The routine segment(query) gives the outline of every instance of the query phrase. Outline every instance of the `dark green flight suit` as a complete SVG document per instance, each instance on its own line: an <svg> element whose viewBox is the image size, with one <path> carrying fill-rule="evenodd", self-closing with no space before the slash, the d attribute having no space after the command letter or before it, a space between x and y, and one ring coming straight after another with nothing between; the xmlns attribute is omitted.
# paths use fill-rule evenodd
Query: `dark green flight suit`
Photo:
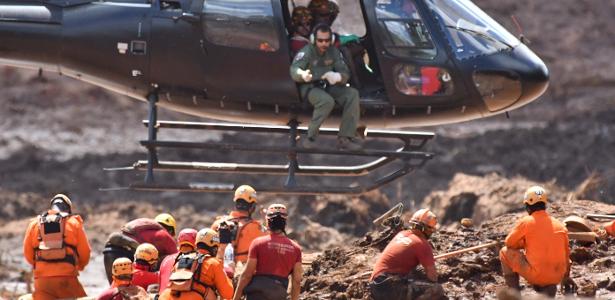
<svg viewBox="0 0 615 300"><path fill-rule="evenodd" d="M297 53L290 68L291 78L300 84L300 93L302 98L308 100L314 107L314 111L308 129L308 138L316 138L320 127L324 121L329 115L337 102L343 109L343 113L338 135L341 137L355 137L360 115L360 100L358 91L354 88L345 86L350 76L349 70L343 59L340 51L331 45L324 54L320 55L317 48L314 44L309 44ZM342 81L334 85L328 85L325 90L320 87L316 87L314 83L305 83L301 76L297 74L297 69L310 70L313 77L312 81L318 81L326 72L330 71L339 72L342 76Z"/></svg>

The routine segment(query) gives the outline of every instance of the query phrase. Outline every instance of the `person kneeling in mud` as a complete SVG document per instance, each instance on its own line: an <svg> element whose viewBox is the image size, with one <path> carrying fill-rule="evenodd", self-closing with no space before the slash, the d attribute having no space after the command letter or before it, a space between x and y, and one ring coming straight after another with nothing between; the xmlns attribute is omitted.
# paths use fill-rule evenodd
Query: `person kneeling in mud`
<svg viewBox="0 0 615 300"><path fill-rule="evenodd" d="M432 249L428 241L432 234L436 231L437 219L434 213L427 209L419 209L410 219L410 230L400 231L386 247L374 267L370 280L369 286L372 298L376 300L434 299L446 299L442 287L436 283L438 278ZM416 280L410 280L408 274L415 269L419 262L423 267L429 282L423 282Z"/></svg>

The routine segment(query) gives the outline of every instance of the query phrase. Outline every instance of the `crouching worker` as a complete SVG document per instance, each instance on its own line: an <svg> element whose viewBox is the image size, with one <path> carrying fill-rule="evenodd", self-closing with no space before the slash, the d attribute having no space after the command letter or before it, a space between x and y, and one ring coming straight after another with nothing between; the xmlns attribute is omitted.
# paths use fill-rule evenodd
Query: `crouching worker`
<svg viewBox="0 0 615 300"><path fill-rule="evenodd" d="M570 264L569 258L570 252L566 226L546 213L547 195L545 189L539 186L533 186L525 192L523 203L528 214L520 220L506 238L504 247L500 252L500 258L504 278L508 287L520 290L519 276L525 278L534 288L538 292L554 297L557 291L556 285L561 282L563 290L574 289L574 282L569 278Z"/></svg>
<svg viewBox="0 0 615 300"><path fill-rule="evenodd" d="M149 296L145 290L140 286L131 284L133 277L133 264L131 260L127 258L117 258L112 265L112 278L113 280L110 288L104 291L96 300L118 300L149 299Z"/></svg>
<svg viewBox="0 0 615 300"><path fill-rule="evenodd" d="M291 276L291 300L299 300L302 271L302 256L301 249L297 243L286 237L285 232L287 217L287 208L281 204L271 204L267 210L266 215L266 221L269 231L269 235L259 237L252 242L249 251L249 258L245 269L240 278L233 300L240 300L245 292L248 300L287 300L288 277Z"/></svg>
<svg viewBox="0 0 615 300"><path fill-rule="evenodd" d="M134 271L132 283L147 290L150 285L158 284L159 278L159 273L155 271L156 267L158 264L158 251L154 245L147 243L143 243L137 247L134 257Z"/></svg>
<svg viewBox="0 0 615 300"><path fill-rule="evenodd" d="M175 299L190 300L195 299L215 300L219 295L222 300L228 300L232 298L233 294L233 287L231 282L224 272L222 262L215 257L219 246L219 237L217 233L211 229L201 229L196 236L196 242L197 252L185 253L179 254L176 260L174 268L169 279L170 283L160 296L159 300Z"/></svg>
<svg viewBox="0 0 615 300"><path fill-rule="evenodd" d="M91 249L83 227L83 219L78 215L72 214L72 202L66 195L58 194L53 197L50 203L50 210L40 215L30 223L26 231L23 246L24 255L27 262L33 266L34 286L33 298L38 300L85 297L85 292L77 277L89 262Z"/></svg>
<svg viewBox="0 0 615 300"><path fill-rule="evenodd" d="M401 231L388 244L374 266L369 285L370 291L374 300L395 300L418 299L446 299L442 287L436 283L438 278L432 249L428 241L432 234L436 231L437 219L434 213L427 209L419 209L410 219L410 230ZM420 263L424 269L429 282L424 282L409 279L409 273L416 268Z"/></svg>

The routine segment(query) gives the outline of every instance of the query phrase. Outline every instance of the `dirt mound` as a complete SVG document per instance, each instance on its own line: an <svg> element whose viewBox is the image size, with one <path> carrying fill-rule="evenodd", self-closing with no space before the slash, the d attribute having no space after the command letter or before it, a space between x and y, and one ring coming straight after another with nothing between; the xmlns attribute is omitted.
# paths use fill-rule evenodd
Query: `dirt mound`
<svg viewBox="0 0 615 300"><path fill-rule="evenodd" d="M522 195L528 187L539 184L518 176L509 180L496 173L492 173L482 177L463 174L456 174L450 183L447 190L433 192L426 197L422 206L431 208L439 217L439 222L444 225L457 222L462 218L471 218L476 225L509 212L519 211L521 207ZM567 194L555 185L546 185L549 191L549 199L554 201L566 199Z"/></svg>
<svg viewBox="0 0 615 300"><path fill-rule="evenodd" d="M373 265L377 258L382 244L375 244L371 241L382 241L381 237L384 231L375 231L367 234L363 239L355 241L351 246L340 247L325 251L322 255L316 258L306 270L303 288L304 299L368 299L368 281ZM448 297L458 299L473 299L496 298L499 292L503 297L508 293L499 289L504 285L499 262L497 248L486 248L473 253L436 261L439 277L439 281L443 286ZM578 297L586 297L594 295L610 298L615 296L610 270L615 263L615 247L615 240L610 238L595 244L571 242L572 252L571 257L573 262L571 276L579 286ZM492 220L486 221L480 226L471 228L452 230L441 230L433 235L431 241L435 255L494 241L501 241L515 222L526 213L504 214ZM615 210L615 206L584 200L555 201L548 210L551 215L561 220L573 212L580 214L589 213L596 213ZM521 295L525 297L532 297L536 294L526 283ZM414 273L415 278L424 279L420 270ZM393 235L387 232L384 245ZM519 299L518 296L512 295L513 299Z"/></svg>

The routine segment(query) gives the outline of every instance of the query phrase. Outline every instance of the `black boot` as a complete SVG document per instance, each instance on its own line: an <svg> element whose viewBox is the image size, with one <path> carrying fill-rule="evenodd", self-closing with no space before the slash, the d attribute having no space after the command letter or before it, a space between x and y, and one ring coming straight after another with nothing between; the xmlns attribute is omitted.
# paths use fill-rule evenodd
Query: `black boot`
<svg viewBox="0 0 615 300"><path fill-rule="evenodd" d="M548 285L546 286L534 286L534 290L538 293L545 295L549 297L554 298L556 294L557 290L557 286L555 285Z"/></svg>
<svg viewBox="0 0 615 300"><path fill-rule="evenodd" d="M519 277L520 276L516 273L512 273L514 274L505 274L504 277L505 282L508 287L518 290L520 290Z"/></svg>

